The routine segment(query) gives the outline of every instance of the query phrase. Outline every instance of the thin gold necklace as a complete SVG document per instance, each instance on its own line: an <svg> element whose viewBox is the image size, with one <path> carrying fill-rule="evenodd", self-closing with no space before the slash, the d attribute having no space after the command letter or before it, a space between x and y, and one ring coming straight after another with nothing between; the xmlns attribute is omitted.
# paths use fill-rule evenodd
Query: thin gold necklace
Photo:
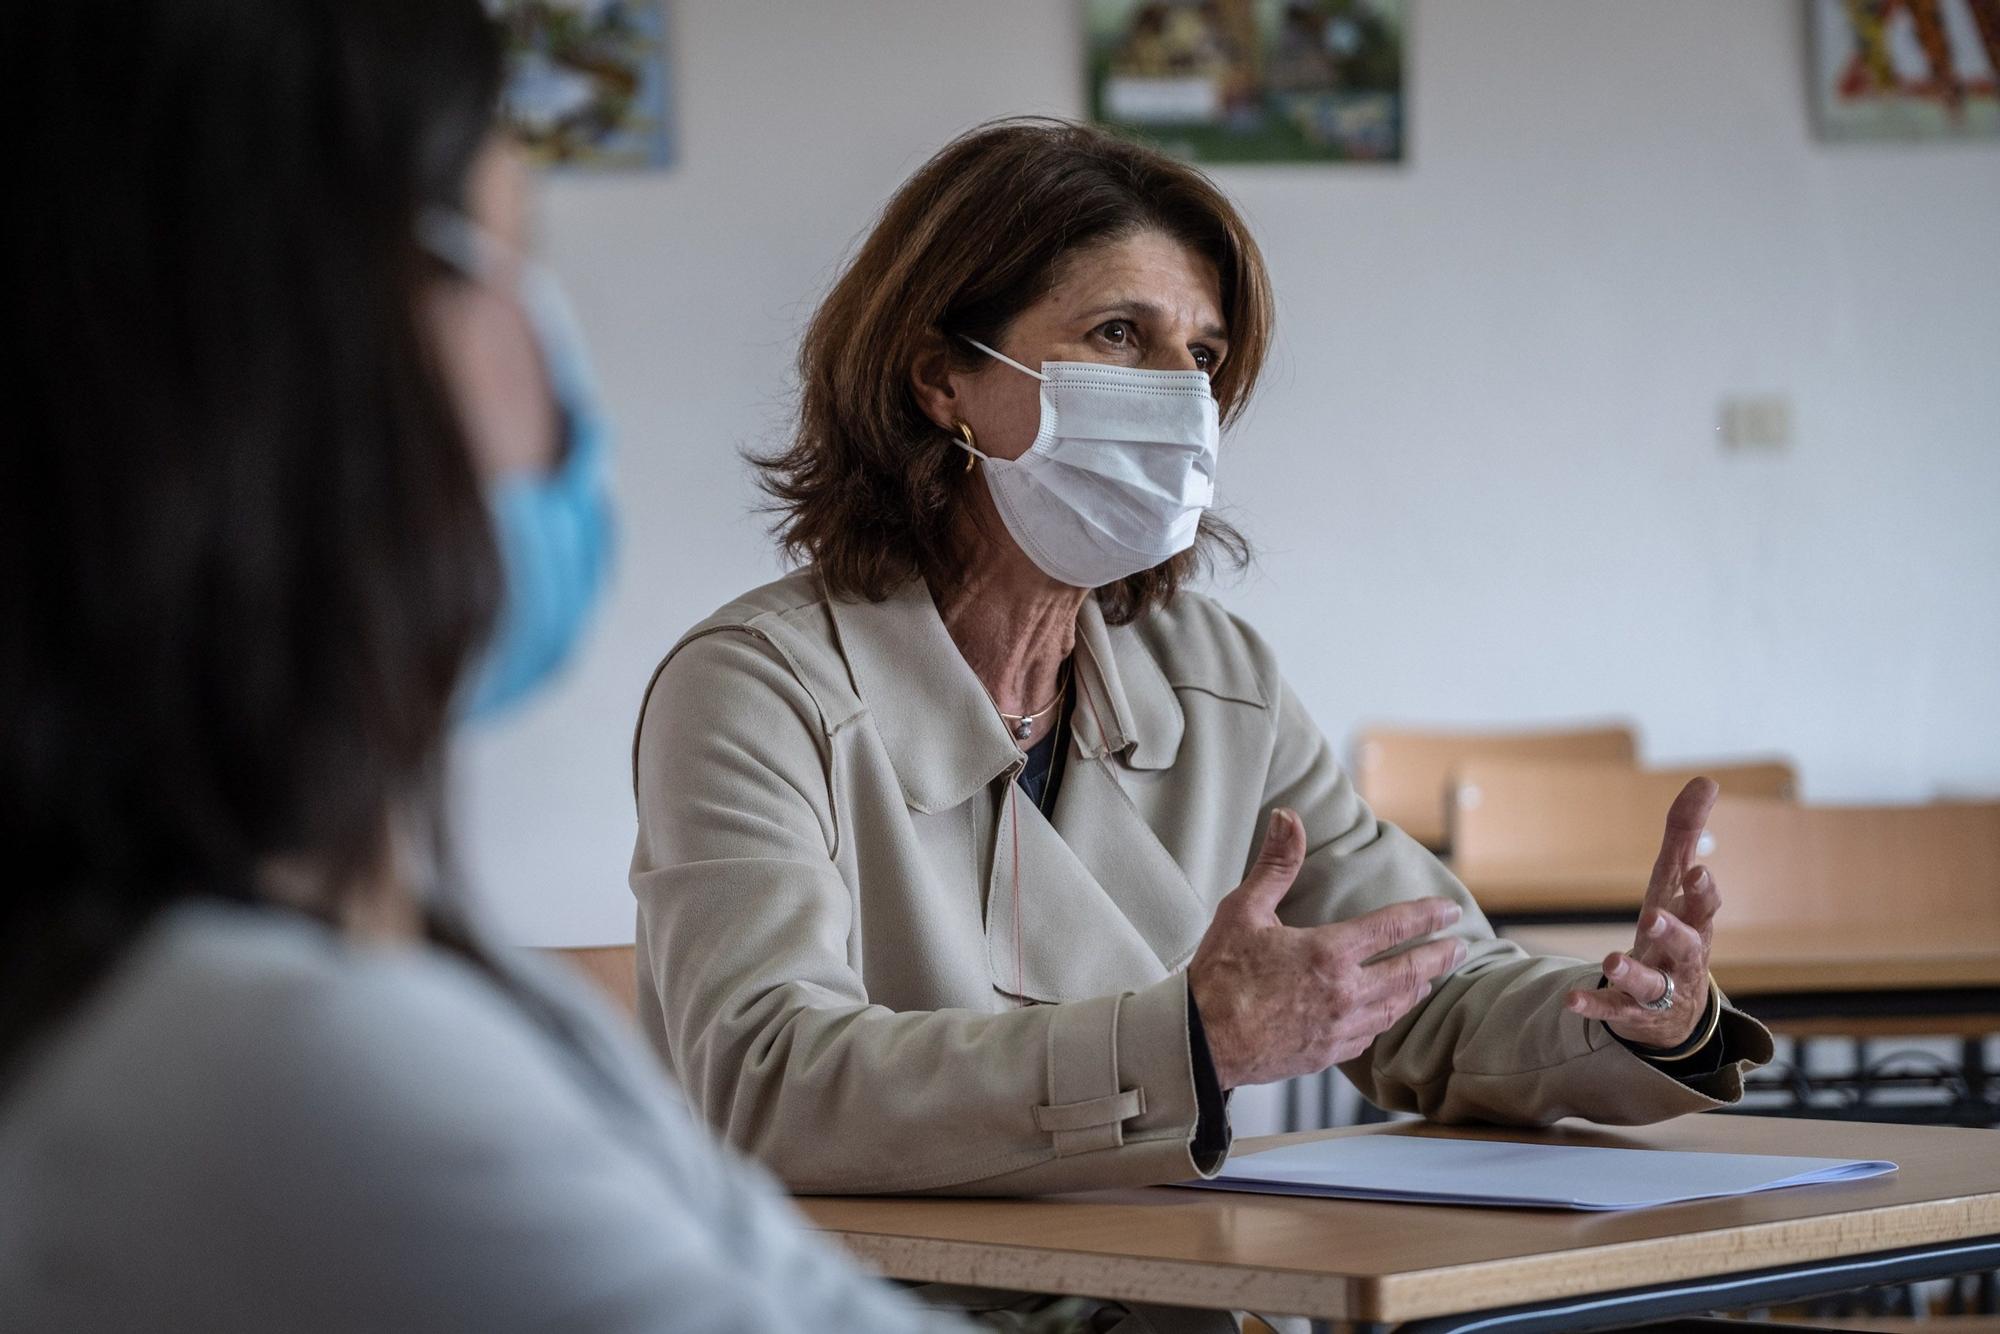
<svg viewBox="0 0 2000 1334"><path fill-rule="evenodd" d="M1062 702L1066 695L1070 665L1066 660L1060 673L1058 689L1054 697L1038 709L1027 714L1011 714L999 709L995 703L996 710L1005 722L1011 724L1013 733L1017 740L1024 740L1031 736L1039 720Z"/></svg>

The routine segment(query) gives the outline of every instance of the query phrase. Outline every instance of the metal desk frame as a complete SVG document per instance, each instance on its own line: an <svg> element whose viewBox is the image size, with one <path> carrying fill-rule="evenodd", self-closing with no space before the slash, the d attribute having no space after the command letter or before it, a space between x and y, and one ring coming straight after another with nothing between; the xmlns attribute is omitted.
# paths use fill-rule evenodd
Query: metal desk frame
<svg viewBox="0 0 2000 1334"><path fill-rule="evenodd" d="M2000 1267L2000 1235L1729 1275L1717 1275L1576 1298L1432 1318L1394 1326L1398 1334L1548 1334L1555 1331L1588 1331L1616 1328L1659 1319L1799 1301L1878 1285L1911 1283ZM1364 1322L1353 1326L1359 1333L1376 1334L1392 1327ZM1315 1322L1316 1331L1334 1328L1326 1322Z"/></svg>

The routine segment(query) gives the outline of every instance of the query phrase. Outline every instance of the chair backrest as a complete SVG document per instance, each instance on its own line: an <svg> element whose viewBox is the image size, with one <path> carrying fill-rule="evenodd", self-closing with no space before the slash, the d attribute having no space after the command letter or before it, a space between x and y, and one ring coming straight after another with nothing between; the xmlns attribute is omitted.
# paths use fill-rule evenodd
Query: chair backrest
<svg viewBox="0 0 2000 1334"><path fill-rule="evenodd" d="M1489 913L1637 910L1662 840L1666 810L1691 776L1705 774L1716 779L1726 794L1784 798L1796 790L1793 769L1783 761L1762 761L1643 771L1626 765L1478 760L1462 764L1450 801L1452 867Z"/></svg>
<svg viewBox="0 0 2000 1334"><path fill-rule="evenodd" d="M2000 929L2000 801L1960 801L1911 806L1799 806L1779 801L1725 797L1710 817L1701 857L1716 875L1731 926L1784 926L1802 922L1871 925L1897 932L1917 922L1986 935Z"/></svg>
<svg viewBox="0 0 2000 1334"><path fill-rule="evenodd" d="M1447 813L1450 791L1460 766L1472 760L1499 759L1636 764L1637 747L1634 731L1624 723L1586 727L1505 732L1456 732L1367 729L1356 737L1353 776L1359 792L1380 819L1391 821L1427 847L1445 848L1449 830Z"/></svg>
<svg viewBox="0 0 2000 1334"><path fill-rule="evenodd" d="M637 989L635 947L630 945L617 946L552 948L537 951L576 969L601 991L619 1012L630 1017L636 1017Z"/></svg>
<svg viewBox="0 0 2000 1334"><path fill-rule="evenodd" d="M1666 766L1647 766L1645 773L1671 778L1678 788L1697 776L1707 776L1717 780L1725 796L1764 798L1796 802L1798 795L1797 770L1791 761L1779 758L1702 764L1681 764Z"/></svg>

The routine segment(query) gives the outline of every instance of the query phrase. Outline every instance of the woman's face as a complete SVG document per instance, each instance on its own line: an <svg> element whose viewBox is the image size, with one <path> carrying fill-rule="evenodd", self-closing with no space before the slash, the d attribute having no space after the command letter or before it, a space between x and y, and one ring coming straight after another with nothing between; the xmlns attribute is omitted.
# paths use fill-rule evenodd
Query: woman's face
<svg viewBox="0 0 2000 1334"><path fill-rule="evenodd" d="M1201 370L1212 375L1229 352L1217 271L1205 257L1163 232L1147 228L1080 251L1066 259L1049 292L1021 313L1006 330L996 350L1033 369L1048 361L1097 362L1150 370ZM918 389L926 411L949 434L960 420L972 427L980 451L1000 458L1016 459L1032 445L1040 425L1039 381L999 361L982 357L982 364L968 372L954 369Z"/></svg>

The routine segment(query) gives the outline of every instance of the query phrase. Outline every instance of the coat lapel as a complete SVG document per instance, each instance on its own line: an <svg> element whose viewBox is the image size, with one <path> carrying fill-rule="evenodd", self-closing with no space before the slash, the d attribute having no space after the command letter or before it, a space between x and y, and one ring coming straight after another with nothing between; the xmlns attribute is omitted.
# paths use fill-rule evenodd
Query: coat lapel
<svg viewBox="0 0 2000 1334"><path fill-rule="evenodd" d="M1206 929L1210 910L1126 793L1121 771L1166 768L1177 757L1184 721L1178 701L1148 649L1133 634L1107 629L1094 599L1079 615L1076 657L1080 691L1072 716L1072 738L1052 823L1018 797L1001 819L1001 838L988 891L988 953L995 983L1002 991L1045 1003L1078 999L1149 985L1185 965ZM1019 914L1022 959L1014 958L1015 913L1010 818L1018 818L1021 836Z"/></svg>
<svg viewBox="0 0 2000 1334"><path fill-rule="evenodd" d="M1129 630L1106 628L1095 600L1087 600L1079 617L1076 659L1080 688L1053 824L1010 785L1022 754L943 626L924 582L916 579L880 603L834 602L834 616L855 688L874 721L912 810L930 816L998 795L998 819L975 822L994 831L984 893L987 955L993 986L1004 993L1043 1003L1082 999L1152 984L1185 964L1207 924L1209 909L1134 805L1119 779L1122 771L1166 768L1177 756L1184 722L1178 701L1148 649Z"/></svg>
<svg viewBox="0 0 2000 1334"><path fill-rule="evenodd" d="M1098 605L1093 598L1085 603L1078 617L1076 661L1083 690L1076 713L1078 743L1085 755L1115 755L1128 767L1145 771L1169 768L1177 757L1186 722L1180 703L1153 654L1130 626L1107 628Z"/></svg>
<svg viewBox="0 0 2000 1334"><path fill-rule="evenodd" d="M985 691L947 633L924 580L913 579L880 602L831 600L831 609L855 691L870 713L911 809L931 815L960 806L1023 758Z"/></svg>
<svg viewBox="0 0 2000 1334"><path fill-rule="evenodd" d="M1071 751L1052 823L1019 796L1002 812L1000 841L988 890L987 943L994 984L1004 992L1044 1003L1080 999L1150 985L1186 964L1208 923L1209 909L1128 798L1113 763ZM1019 818L1021 961L1014 960L1015 910L1009 818Z"/></svg>
<svg viewBox="0 0 2000 1334"><path fill-rule="evenodd" d="M987 889L986 942L991 981L1002 993L1044 1003L1082 999L1145 985L1166 976L1167 969L1138 923L1129 918L1071 844L1019 793L1002 794L997 842ZM1070 780L1080 777L1086 763L1072 758L1058 806L1069 804ZM1015 833L1019 838L1018 916L1014 859Z"/></svg>

